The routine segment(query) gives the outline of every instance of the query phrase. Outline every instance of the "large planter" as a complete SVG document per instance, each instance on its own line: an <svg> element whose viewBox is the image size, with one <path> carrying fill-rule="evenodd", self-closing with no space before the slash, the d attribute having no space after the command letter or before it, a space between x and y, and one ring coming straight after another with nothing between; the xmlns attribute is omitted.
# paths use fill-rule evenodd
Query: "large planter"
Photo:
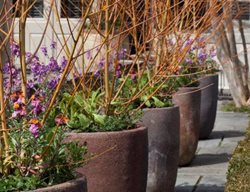
<svg viewBox="0 0 250 192"><path fill-rule="evenodd" d="M82 133L69 133L66 140L75 140L82 144L87 144L88 150L88 154L84 157L91 160L87 164L77 170L79 172L87 177L88 183L88 192L145 192L147 179L147 163L148 147L147 128L143 127L122 131L110 132Z"/></svg>
<svg viewBox="0 0 250 192"><path fill-rule="evenodd" d="M87 181L85 177L81 177L64 183L63 183L56 185L44 188L36 189L38 190L33 190L33 192L87 192Z"/></svg>
<svg viewBox="0 0 250 192"><path fill-rule="evenodd" d="M200 84L199 88L201 89L201 102L200 121L200 139L203 139L208 138L214 127L214 125L216 117L217 106L218 94L218 74L213 74L215 75L211 75L205 76L199 79Z"/></svg>
<svg viewBox="0 0 250 192"><path fill-rule="evenodd" d="M199 130L200 126L199 122L200 118L200 108L201 96L201 92L198 88L194 87L184 87L179 89L177 93L173 95L173 102L180 107L180 142L179 165L181 166L186 165L190 163L195 155L195 154L197 147L199 136Z"/></svg>
<svg viewBox="0 0 250 192"><path fill-rule="evenodd" d="M164 108L144 109L144 114L142 118L142 122L148 129L149 148L148 159L148 171L147 192L174 192L174 188L176 180L177 174L178 163L179 153L179 128L180 124L179 113L179 108L176 106L172 107Z"/></svg>

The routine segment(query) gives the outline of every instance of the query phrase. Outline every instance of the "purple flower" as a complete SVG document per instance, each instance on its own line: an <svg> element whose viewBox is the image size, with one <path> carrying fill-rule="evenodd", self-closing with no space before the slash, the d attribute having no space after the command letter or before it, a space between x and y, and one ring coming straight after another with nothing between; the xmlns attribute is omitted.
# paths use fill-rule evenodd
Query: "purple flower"
<svg viewBox="0 0 250 192"><path fill-rule="evenodd" d="M31 103L32 111L36 116L43 112L45 109L42 104L42 102L39 95L37 94L35 95L34 95L30 98L32 99Z"/></svg>
<svg viewBox="0 0 250 192"><path fill-rule="evenodd" d="M186 58L185 60L185 64L192 65L193 64L193 60L189 58Z"/></svg>
<svg viewBox="0 0 250 192"><path fill-rule="evenodd" d="M121 71L122 66L123 65L119 64L118 65L116 68L116 77L119 78L120 78L122 74L122 69Z"/></svg>
<svg viewBox="0 0 250 192"><path fill-rule="evenodd" d="M127 49L123 48L125 49L123 49L119 52L118 59L125 59L125 58L127 54Z"/></svg>
<svg viewBox="0 0 250 192"><path fill-rule="evenodd" d="M42 47L41 48L42 53L46 56L48 56L47 47L44 46Z"/></svg>
<svg viewBox="0 0 250 192"><path fill-rule="evenodd" d="M136 81L136 72L134 71L130 74L131 80Z"/></svg>
<svg viewBox="0 0 250 192"><path fill-rule="evenodd" d="M27 113L25 109L26 108L21 108L23 109L14 110L13 114L12 112L12 117L15 118L19 117L23 117L27 115Z"/></svg>
<svg viewBox="0 0 250 192"><path fill-rule="evenodd" d="M10 46L11 53L15 56L19 57L20 55L20 48L18 44L14 43L13 42Z"/></svg>
<svg viewBox="0 0 250 192"><path fill-rule="evenodd" d="M52 41L50 47L52 48L50 49L55 49L56 47L56 42L54 41Z"/></svg>
<svg viewBox="0 0 250 192"><path fill-rule="evenodd" d="M100 60L98 64L101 70L102 68L103 70L105 63L105 59L104 58Z"/></svg>
<svg viewBox="0 0 250 192"><path fill-rule="evenodd" d="M65 57L64 55L61 60L61 71L59 72L63 72L63 71L66 66L68 61Z"/></svg>
<svg viewBox="0 0 250 192"><path fill-rule="evenodd" d="M52 57L51 57L49 62L48 65L49 70L52 72L60 71L61 69L58 64L56 60Z"/></svg>
<svg viewBox="0 0 250 192"><path fill-rule="evenodd" d="M209 51L210 57L213 58L217 56L216 50L213 46Z"/></svg>
<svg viewBox="0 0 250 192"><path fill-rule="evenodd" d="M48 85L48 89L53 89L57 86L59 78L58 80L58 78L54 78L49 81L48 82L47 87Z"/></svg>
<svg viewBox="0 0 250 192"><path fill-rule="evenodd" d="M45 66L42 62L42 64L38 62L35 62L34 64L33 62L30 68L32 73L34 77L40 78L44 79L42 77L46 75L48 72L48 68L47 70L46 64Z"/></svg>
<svg viewBox="0 0 250 192"><path fill-rule="evenodd" d="M39 137L39 126L34 124L31 124L29 130L34 137L37 138Z"/></svg>
<svg viewBox="0 0 250 192"><path fill-rule="evenodd" d="M31 119L29 122L30 126L29 130L32 135L36 138L40 137L39 136L39 129L41 128L42 124L36 119Z"/></svg>
<svg viewBox="0 0 250 192"><path fill-rule="evenodd" d="M186 47L192 45L192 44L194 40L192 38L188 38L186 42L185 40L184 47Z"/></svg>
<svg viewBox="0 0 250 192"><path fill-rule="evenodd" d="M23 94L19 93L21 92L17 92L11 95L11 97L12 101L15 101L13 102L13 106L14 112L13 111L12 116L13 118L26 116L27 114L25 107L24 100L23 102L24 97L23 99Z"/></svg>
<svg viewBox="0 0 250 192"><path fill-rule="evenodd" d="M86 53L86 57L89 61L90 60L92 59L92 55L90 50L89 49Z"/></svg>
<svg viewBox="0 0 250 192"><path fill-rule="evenodd" d="M94 78L95 76L96 78L100 75L100 71L98 70L96 70L94 74Z"/></svg>
<svg viewBox="0 0 250 192"><path fill-rule="evenodd" d="M208 55L207 54L204 50L198 53L198 59L200 63L204 63L204 62L207 58Z"/></svg>

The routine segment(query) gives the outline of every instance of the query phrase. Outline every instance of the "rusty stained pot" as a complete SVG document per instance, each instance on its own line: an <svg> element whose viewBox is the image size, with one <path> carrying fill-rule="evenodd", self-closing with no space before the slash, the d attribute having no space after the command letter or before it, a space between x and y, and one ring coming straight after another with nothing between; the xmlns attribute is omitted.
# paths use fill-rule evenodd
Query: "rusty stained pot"
<svg viewBox="0 0 250 192"><path fill-rule="evenodd" d="M87 192L87 181L85 177L82 177L69 181L63 183L48 187L42 188L35 190L32 191L35 192Z"/></svg>
<svg viewBox="0 0 250 192"><path fill-rule="evenodd" d="M199 137L200 139L204 139L208 138L212 131L213 130L216 117L217 106L218 94L218 74L213 74L215 75L208 75L203 77L199 79L199 83L200 83L199 87L201 90L201 100L200 119L200 133Z"/></svg>
<svg viewBox="0 0 250 192"><path fill-rule="evenodd" d="M88 183L88 192L145 192L147 179L147 163L148 145L147 128L143 127L133 129L113 132L78 133L67 133L67 140L71 141L74 140L82 144L87 144L88 153L85 156L86 159L90 158L90 161L86 165L76 170L87 177Z"/></svg>
<svg viewBox="0 0 250 192"><path fill-rule="evenodd" d="M144 114L142 118L142 122L144 126L148 127L149 150L148 157L148 171L147 192L174 192L175 183L176 181L178 164L179 154L179 130L180 126L179 107L175 106L173 107L145 109L144 110Z"/></svg>
<svg viewBox="0 0 250 192"><path fill-rule="evenodd" d="M179 165L181 166L189 164L192 160L194 158L198 143L199 136L200 122L199 124L200 116L200 115L201 92L198 87L181 87L173 96L173 102L180 107L180 146L179 161Z"/></svg>

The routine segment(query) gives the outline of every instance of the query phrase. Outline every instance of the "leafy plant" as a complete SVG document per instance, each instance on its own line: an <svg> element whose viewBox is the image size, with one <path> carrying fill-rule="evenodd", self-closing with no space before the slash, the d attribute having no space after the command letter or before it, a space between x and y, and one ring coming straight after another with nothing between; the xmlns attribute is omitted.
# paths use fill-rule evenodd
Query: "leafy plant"
<svg viewBox="0 0 250 192"><path fill-rule="evenodd" d="M75 178L75 168L83 164L83 156L86 152L86 147L73 142L65 143L65 126L68 120L67 117L61 114L54 107L47 121L43 121L47 106L50 100L50 96L53 90L57 85L58 81L65 66L66 59L63 57L60 65L55 58L48 56L48 52L46 47L42 47L41 51L48 59L48 63L41 62L39 57L30 53L26 53L27 70L30 70L30 77L26 85L26 96L22 90L21 85L22 73L15 63L21 55L19 44L13 43L11 49L14 60L7 62L4 66L4 81L6 104L6 113L10 118L6 119L8 130L8 143L9 147L7 153L1 153L0 185L0 189L6 191L32 190L41 187L57 184ZM52 41L51 49L55 49L55 43Z"/></svg>
<svg viewBox="0 0 250 192"><path fill-rule="evenodd" d="M86 132L109 131L115 131L132 128L139 119L141 113L133 111L133 112L117 114L107 115L104 113L103 102L103 94L100 90L96 90L91 92L90 96L85 100L84 92L80 91L73 97L68 93L64 93L62 101L60 103L60 110L65 112L68 118L69 116L69 121L67 124L69 128L76 132ZM115 104L118 105L118 103L113 103L112 106L113 108Z"/></svg>
<svg viewBox="0 0 250 192"><path fill-rule="evenodd" d="M178 86L198 86L198 78L203 75L210 74L212 74L218 71L218 66L214 58L216 55L215 49L213 47L210 49L207 48L205 42L207 41L203 38L199 38L195 39L189 38L185 43L183 48L184 50L188 49L187 54L184 59L180 64L177 80Z"/></svg>

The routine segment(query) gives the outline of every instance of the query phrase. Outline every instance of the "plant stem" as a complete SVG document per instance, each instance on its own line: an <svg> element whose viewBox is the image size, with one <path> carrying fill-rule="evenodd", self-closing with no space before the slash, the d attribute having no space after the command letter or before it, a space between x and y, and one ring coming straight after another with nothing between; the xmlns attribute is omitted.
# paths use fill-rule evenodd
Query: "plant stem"
<svg viewBox="0 0 250 192"><path fill-rule="evenodd" d="M1 49L0 58L0 98L1 116L1 128L0 132L1 142L4 147L4 148L0 149L2 150L0 151L5 153L5 159L8 159L9 153L9 143L8 130L6 120L5 102L4 101L4 82L3 65L2 51ZM3 171L8 173L8 167ZM3 155L3 154L4 153L0 154ZM2 156L1 157L2 159Z"/></svg>
<svg viewBox="0 0 250 192"><path fill-rule="evenodd" d="M105 90L105 94L106 110L106 114L108 114L109 108L109 99L110 95L109 94L109 37L108 39L109 33L109 0L106 0L105 21L105 35L107 40L105 44L105 48L106 50L105 55L105 59L104 74Z"/></svg>
<svg viewBox="0 0 250 192"><path fill-rule="evenodd" d="M24 101L26 104L27 95L27 91L26 87L27 79L26 67L25 54L25 33L26 33L25 29L27 13L26 11L27 5L28 2L24 0L21 0L21 15L19 21L19 34L20 52L20 56L21 74L22 75L21 82L21 88L24 95Z"/></svg>

